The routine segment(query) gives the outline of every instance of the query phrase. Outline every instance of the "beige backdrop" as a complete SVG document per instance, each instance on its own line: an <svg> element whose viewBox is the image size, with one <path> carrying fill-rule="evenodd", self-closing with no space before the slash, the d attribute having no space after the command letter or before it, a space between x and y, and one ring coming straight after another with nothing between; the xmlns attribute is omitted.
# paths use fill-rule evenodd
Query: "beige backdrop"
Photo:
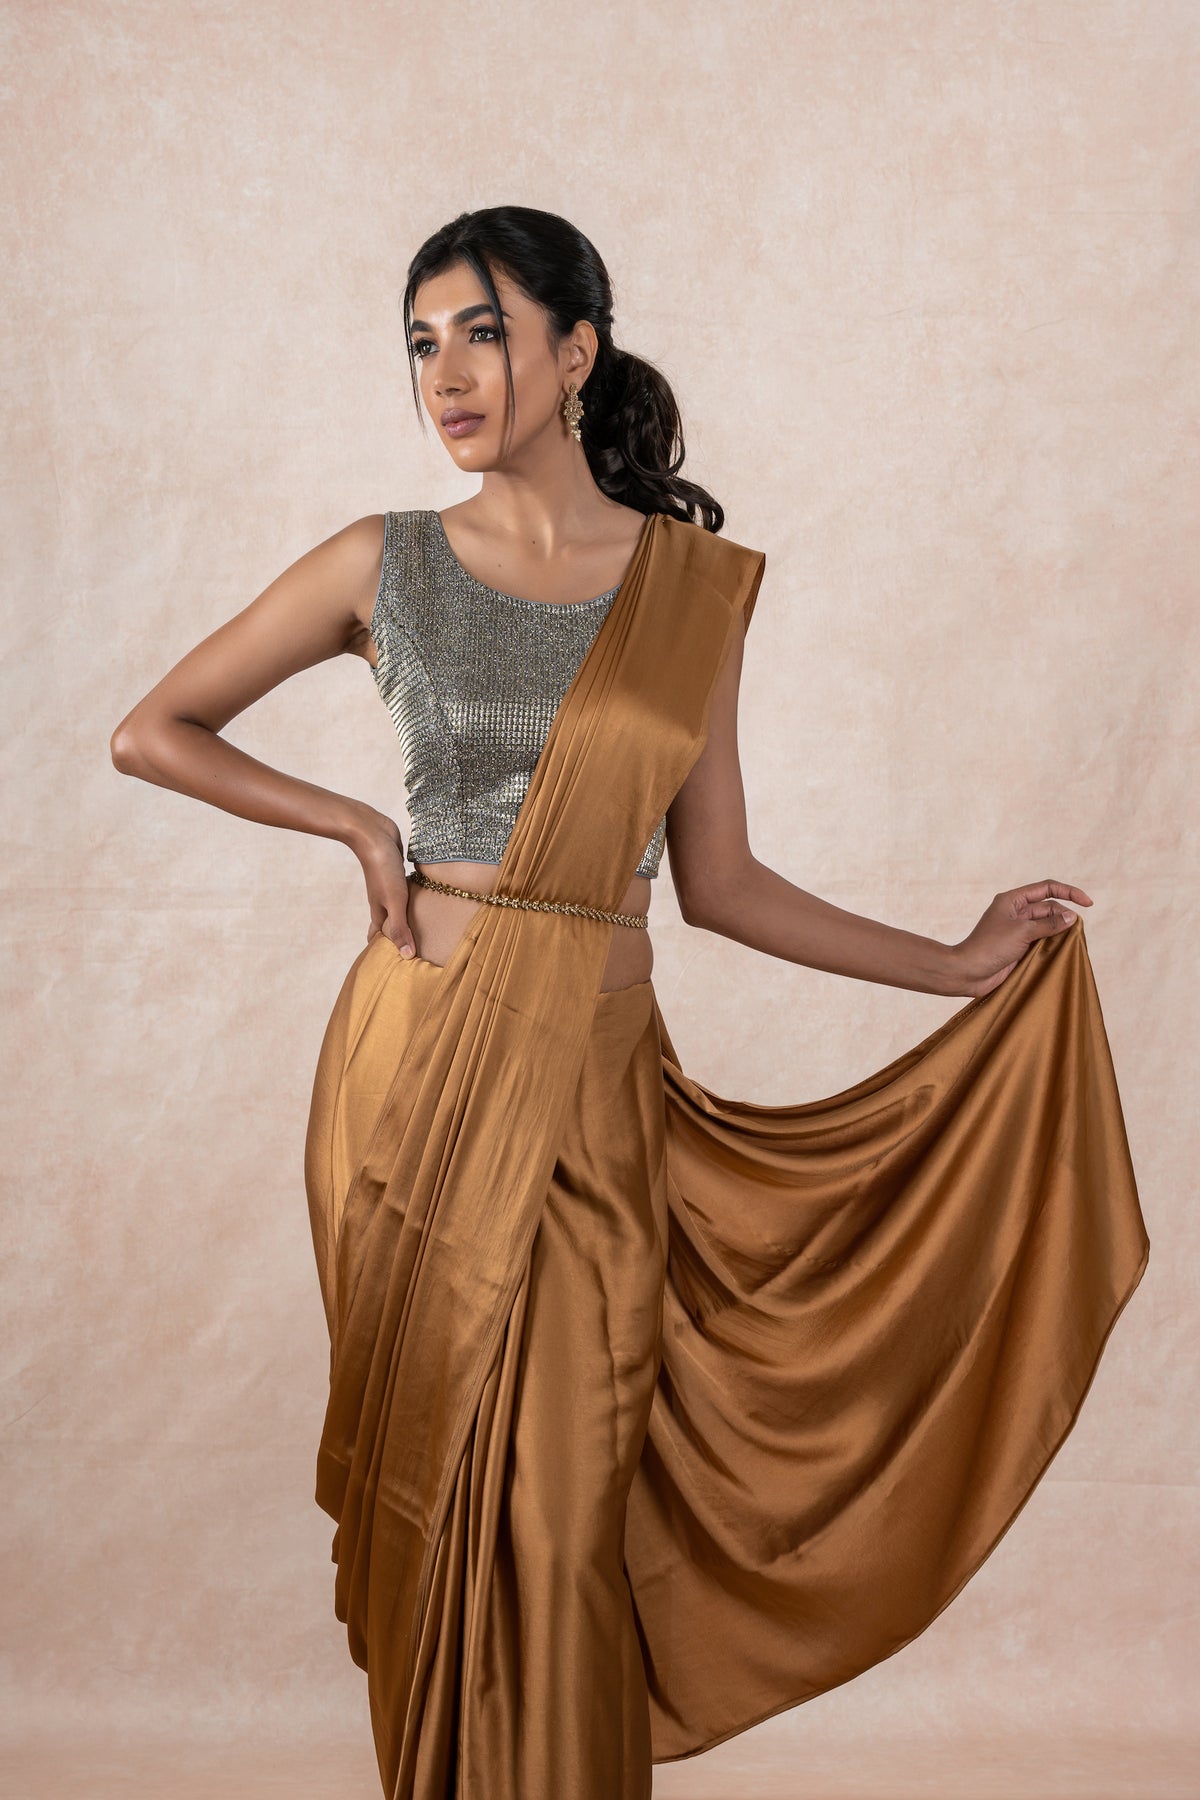
<svg viewBox="0 0 1200 1800"><path fill-rule="evenodd" d="M328 1011L369 924L358 865L342 846L249 824L114 772L108 734L165 669L315 543L365 512L446 504L472 491L413 415L398 307L407 261L424 236L462 208L514 201L565 212L595 240L615 279L618 341L656 361L677 388L692 472L724 502L729 536L768 554L747 652L740 726L753 845L764 862L837 903L944 939L964 936L996 891L1052 873L1094 895L1085 920L1153 1248L1148 1274L1112 1337L1080 1421L1015 1527L953 1605L913 1644L855 1682L655 1777L665 1797L1195 1797L1198 1546L1195 955L1197 724L1197 8L1190 0L560 4L168 4L166 0L9 1L5 9L7 523L5 895L4 1722L8 1795L376 1797L364 1683L332 1612L331 1526L311 1497L329 1354L301 1182L310 1079ZM784 965L680 924L665 863L652 908L658 994L686 1066L720 1091L769 1103L832 1094L919 1040L960 1004ZM406 827L399 750L365 663L347 657L303 674L229 728L232 741L289 771L374 801Z"/></svg>

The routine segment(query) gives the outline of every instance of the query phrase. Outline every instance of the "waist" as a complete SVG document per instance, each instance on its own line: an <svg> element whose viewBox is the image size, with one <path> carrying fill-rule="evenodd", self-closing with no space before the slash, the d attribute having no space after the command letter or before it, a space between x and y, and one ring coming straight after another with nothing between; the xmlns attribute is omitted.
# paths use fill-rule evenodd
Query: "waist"
<svg viewBox="0 0 1200 1800"><path fill-rule="evenodd" d="M532 910L573 914L635 929L648 930L648 916L646 912L617 911L595 907L585 901L514 895L504 892L482 891L430 877L418 866L408 876L409 883L433 891L475 901Z"/></svg>

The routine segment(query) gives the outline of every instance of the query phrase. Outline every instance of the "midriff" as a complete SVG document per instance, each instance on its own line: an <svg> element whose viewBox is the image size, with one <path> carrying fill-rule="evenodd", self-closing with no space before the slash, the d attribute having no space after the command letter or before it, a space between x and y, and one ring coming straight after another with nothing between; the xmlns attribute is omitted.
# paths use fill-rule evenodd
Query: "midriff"
<svg viewBox="0 0 1200 1800"><path fill-rule="evenodd" d="M414 938L417 955L436 965L444 966L461 936L484 902L439 893L412 883L408 889L407 919ZM627 987L650 978L653 964L653 952L648 929L614 925L600 991ZM499 872L497 865L467 861L441 861L428 864L416 863L417 868L432 879L481 893L495 891ZM615 911L648 914L653 883L647 876L634 876Z"/></svg>

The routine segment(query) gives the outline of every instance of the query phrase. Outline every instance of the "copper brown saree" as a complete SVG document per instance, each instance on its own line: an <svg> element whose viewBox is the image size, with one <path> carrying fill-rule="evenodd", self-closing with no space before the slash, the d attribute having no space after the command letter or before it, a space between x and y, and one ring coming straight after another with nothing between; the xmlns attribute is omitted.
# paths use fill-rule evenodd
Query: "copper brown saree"
<svg viewBox="0 0 1200 1800"><path fill-rule="evenodd" d="M367 1681L381 1778L388 1800L645 1800L653 1763L688 1756L860 1673L923 1631L981 1564L1027 1499L1075 1420L1110 1330L1145 1268L1148 1245L1082 924L1034 946L1007 980L886 1068L831 1099L770 1108L721 1099L681 1071L650 983L599 991L612 925L575 915L482 904L443 969L373 939L348 971L324 1037L313 1093L304 1172L331 1345L329 1401L318 1454L316 1500L334 1518L335 1609ZM624 583L555 718L498 873L497 892L617 909L644 845L701 751L713 683L739 611L750 621L764 556L661 514L649 519Z"/></svg>

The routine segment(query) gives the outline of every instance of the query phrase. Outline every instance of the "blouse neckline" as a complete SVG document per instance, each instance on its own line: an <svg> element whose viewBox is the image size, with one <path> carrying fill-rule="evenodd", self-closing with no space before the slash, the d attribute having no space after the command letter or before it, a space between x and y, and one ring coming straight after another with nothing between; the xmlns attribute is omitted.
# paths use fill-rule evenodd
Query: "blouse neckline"
<svg viewBox="0 0 1200 1800"><path fill-rule="evenodd" d="M622 582L593 599L577 602L560 602L536 600L507 593L481 581L463 566L450 545L439 511L430 508L430 515L435 524L440 548L461 576L474 587L487 594L527 608L547 609L556 613L590 608L611 600L619 592Z"/></svg>

